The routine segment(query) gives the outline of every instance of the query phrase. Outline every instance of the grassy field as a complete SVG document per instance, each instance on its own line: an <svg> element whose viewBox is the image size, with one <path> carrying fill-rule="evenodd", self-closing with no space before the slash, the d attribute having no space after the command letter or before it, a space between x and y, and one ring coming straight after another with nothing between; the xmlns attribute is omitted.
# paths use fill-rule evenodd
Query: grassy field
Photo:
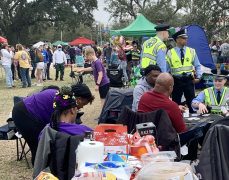
<svg viewBox="0 0 229 180"><path fill-rule="evenodd" d="M28 169L25 160L20 161L16 161L16 143L14 139L10 141L0 141L0 180L17 180L32 179L32 169ZM7 89L5 83L4 71L0 68L0 125L4 125L13 107L13 96L26 96L29 94L39 91L42 87L31 86L33 87L23 89L20 82L15 82L16 88L12 89ZM94 119L98 117L100 113L101 109L99 97L99 93L94 91L94 83L91 77L86 77L85 82L90 88L92 92L96 98L92 105L88 105L81 111L85 112L85 113L82 119L83 123L93 128L94 128L97 123ZM51 80L44 83L45 86L50 85L56 85L60 86L70 84L72 83L72 79L69 76L70 68L66 68L65 71L64 81L57 81ZM54 80L54 69L51 69L51 76ZM28 157L30 158L30 154Z"/></svg>

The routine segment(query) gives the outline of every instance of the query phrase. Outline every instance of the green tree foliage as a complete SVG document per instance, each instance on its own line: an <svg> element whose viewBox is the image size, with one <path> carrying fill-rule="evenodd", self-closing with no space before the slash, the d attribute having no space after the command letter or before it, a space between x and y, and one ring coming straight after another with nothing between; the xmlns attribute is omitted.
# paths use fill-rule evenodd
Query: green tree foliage
<svg viewBox="0 0 229 180"><path fill-rule="evenodd" d="M82 23L89 28L94 21L92 11L97 8L97 0L32 0L29 1L25 0L1 0L0 7L0 33L4 35L9 39L11 43L21 42L24 43L28 43L36 39L33 37L42 37L46 38L46 32L48 36L53 33L56 34L61 31L73 33L78 29L81 23Z"/></svg>
<svg viewBox="0 0 229 180"><path fill-rule="evenodd" d="M109 12L110 12L112 17L117 21L118 19L123 21L127 19L134 18L136 18L138 12L143 14L149 19L154 22L155 22L162 19L163 20L168 22L171 21L178 11L185 7L185 3L187 0L178 0L174 2L173 0L110 0L106 0L107 6L105 9Z"/></svg>
<svg viewBox="0 0 229 180"><path fill-rule="evenodd" d="M195 0L191 0L193 1L189 1L187 10L185 16L184 14L185 23L190 24L194 24L192 23L198 24L206 29L207 34L210 39L214 34L221 32L219 31L227 31L228 33L228 29L226 25L229 25L229 1L227 0L201 0L203 1Z"/></svg>
<svg viewBox="0 0 229 180"><path fill-rule="evenodd" d="M141 13L145 15L148 19L155 23L161 20L170 24L173 26L183 26L189 24L198 24L206 29L208 35L210 39L219 30L227 30L221 26L227 27L222 21L226 22L228 20L227 25L229 24L229 0L106 0L107 5L105 9L109 12L115 21L114 26L115 30L124 23L119 23L120 21L125 22L129 22L137 17L137 13Z"/></svg>

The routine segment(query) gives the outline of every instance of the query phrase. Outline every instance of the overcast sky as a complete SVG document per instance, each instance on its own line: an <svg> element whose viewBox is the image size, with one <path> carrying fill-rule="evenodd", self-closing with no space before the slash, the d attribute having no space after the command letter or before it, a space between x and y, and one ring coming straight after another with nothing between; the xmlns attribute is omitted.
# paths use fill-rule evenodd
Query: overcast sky
<svg viewBox="0 0 229 180"><path fill-rule="evenodd" d="M94 11L94 14L93 12L95 20L105 24L105 25L109 23L109 20L110 16L108 12L104 11L105 4L104 0L97 0L98 2L98 10ZM33 0L29 0L27 1L31 1Z"/></svg>
<svg viewBox="0 0 229 180"><path fill-rule="evenodd" d="M98 10L94 11L94 16L95 20L103 23L106 24L110 23L109 20L110 16L109 13L104 10L105 4L104 0L98 0Z"/></svg>

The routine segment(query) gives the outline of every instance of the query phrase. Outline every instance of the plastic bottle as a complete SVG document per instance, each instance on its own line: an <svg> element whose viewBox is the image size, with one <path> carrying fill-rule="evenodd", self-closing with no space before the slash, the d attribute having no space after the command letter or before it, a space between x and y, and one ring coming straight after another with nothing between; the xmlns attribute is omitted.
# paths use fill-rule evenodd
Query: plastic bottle
<svg viewBox="0 0 229 180"><path fill-rule="evenodd" d="M84 140L85 141L92 141L92 132L90 131L85 131Z"/></svg>

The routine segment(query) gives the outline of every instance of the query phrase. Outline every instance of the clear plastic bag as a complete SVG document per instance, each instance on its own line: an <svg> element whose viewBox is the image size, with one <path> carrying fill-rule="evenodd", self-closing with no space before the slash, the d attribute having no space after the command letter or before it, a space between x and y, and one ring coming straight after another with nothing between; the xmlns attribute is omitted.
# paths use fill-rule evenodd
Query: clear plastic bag
<svg viewBox="0 0 229 180"><path fill-rule="evenodd" d="M177 157L175 152L173 151L160 151L162 152L154 153L148 153L144 154L141 156L141 160L144 165L147 165L148 163L155 162L173 162L176 157Z"/></svg>
<svg viewBox="0 0 229 180"><path fill-rule="evenodd" d="M190 166L190 165L184 163L176 162L156 162L154 163L150 163L143 167L138 174L136 180L152 180L152 176L153 178L153 180L167 180L171 179L176 180L198 180L195 175L194 175Z"/></svg>

